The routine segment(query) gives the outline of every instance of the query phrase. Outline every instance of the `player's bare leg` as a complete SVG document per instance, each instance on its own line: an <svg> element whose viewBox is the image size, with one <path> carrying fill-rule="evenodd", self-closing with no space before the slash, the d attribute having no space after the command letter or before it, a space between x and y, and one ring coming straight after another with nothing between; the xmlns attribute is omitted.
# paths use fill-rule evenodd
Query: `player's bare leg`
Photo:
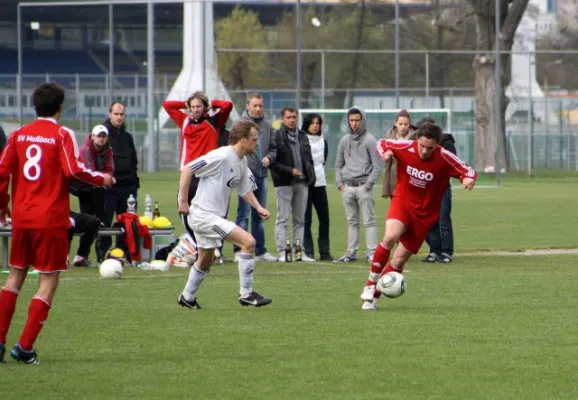
<svg viewBox="0 0 578 400"><path fill-rule="evenodd" d="M385 226L385 233L382 241L377 246L373 256L368 279L361 295L361 299L364 303L362 309L375 309L376 290L375 286L384 268L389 260L392 248L406 229L404 224L400 221L396 219L387 219ZM373 304L372 308L369 304Z"/></svg>
<svg viewBox="0 0 578 400"><path fill-rule="evenodd" d="M253 290L252 286L254 277L255 255L256 241L252 235L239 227L236 227L227 235L226 240L237 244L240 248L238 265L240 285L239 303L243 306L247 306L251 305L256 307L260 307L269 304L272 300L262 296Z"/></svg>
<svg viewBox="0 0 578 400"><path fill-rule="evenodd" d="M197 259L191 268L188 280L184 290L178 299L177 303L185 308L194 309L202 309L195 295L206 276L214 259L214 249L208 249L198 248Z"/></svg>
<svg viewBox="0 0 578 400"><path fill-rule="evenodd" d="M17 300L20 291L25 281L27 274L27 269L23 270L18 268L10 267L10 272L8 277L5 282L4 286L0 291L0 362L4 361L5 348L7 334L14 314Z"/></svg>
<svg viewBox="0 0 578 400"><path fill-rule="evenodd" d="M39 288L32 300L29 307L28 316L25 326L17 343L11 350L11 357L17 361L29 364L39 364L36 356L36 352L33 347L36 340L41 331L48 316L59 282L60 272L54 272L50 273L41 273L39 276Z"/></svg>

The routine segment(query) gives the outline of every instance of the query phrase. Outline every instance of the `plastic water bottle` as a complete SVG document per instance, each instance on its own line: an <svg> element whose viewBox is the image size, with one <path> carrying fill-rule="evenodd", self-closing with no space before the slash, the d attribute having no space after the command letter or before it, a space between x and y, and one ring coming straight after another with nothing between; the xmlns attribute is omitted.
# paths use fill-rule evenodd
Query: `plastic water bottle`
<svg viewBox="0 0 578 400"><path fill-rule="evenodd" d="M153 217L152 204L152 200L151 196L147 194L145 197L145 207L144 216L152 219Z"/></svg>
<svg viewBox="0 0 578 400"><path fill-rule="evenodd" d="M127 212L135 214L136 212L136 201L132 194L131 194L128 199L127 202Z"/></svg>

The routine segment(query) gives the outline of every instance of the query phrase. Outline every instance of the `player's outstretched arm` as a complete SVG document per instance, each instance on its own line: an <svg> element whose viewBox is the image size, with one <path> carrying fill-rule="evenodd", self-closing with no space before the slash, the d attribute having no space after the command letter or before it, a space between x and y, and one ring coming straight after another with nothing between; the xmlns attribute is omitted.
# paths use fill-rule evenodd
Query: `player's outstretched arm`
<svg viewBox="0 0 578 400"><path fill-rule="evenodd" d="M242 195L243 200L252 206L258 213L261 217L262 219L266 220L268 219L270 215L267 209L266 209L260 205L253 192L254 191L250 191L243 196Z"/></svg>
<svg viewBox="0 0 578 400"><path fill-rule="evenodd" d="M478 177L476 171L465 162L450 152L442 148L441 154L443 159L448 163L449 167L449 175L460 180L464 189L472 190Z"/></svg>
<svg viewBox="0 0 578 400"><path fill-rule="evenodd" d="M190 183L193 176L192 169L188 166L183 167L181 171L180 176L178 196L178 210L177 210L180 215L188 215L189 213L188 195Z"/></svg>

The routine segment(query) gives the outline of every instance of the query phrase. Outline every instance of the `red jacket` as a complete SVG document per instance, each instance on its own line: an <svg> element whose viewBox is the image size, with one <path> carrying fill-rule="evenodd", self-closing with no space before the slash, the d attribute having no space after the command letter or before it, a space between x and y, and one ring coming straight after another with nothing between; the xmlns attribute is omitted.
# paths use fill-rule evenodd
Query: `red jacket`
<svg viewBox="0 0 578 400"><path fill-rule="evenodd" d="M125 234L125 240L132 261L141 261L140 246L140 237L144 238L143 248L148 249L152 249L152 239L148 227L140 223L139 218L136 214L130 213L127 212L117 216L117 222L124 224Z"/></svg>
<svg viewBox="0 0 578 400"><path fill-rule="evenodd" d="M113 159L113 153L111 148L107 143L101 151L96 150L90 134L88 135L83 146L80 148L79 159L88 168L95 171L106 173L113 175L114 170Z"/></svg>
<svg viewBox="0 0 578 400"><path fill-rule="evenodd" d="M196 121L189 117L190 115L182 111L185 107L184 101L163 101L163 107L181 131L181 148L180 167L185 165L209 152L218 148L218 138L220 130L226 123L233 108L232 102L224 100L213 100L211 103L211 109L221 109L216 113L210 113Z"/></svg>

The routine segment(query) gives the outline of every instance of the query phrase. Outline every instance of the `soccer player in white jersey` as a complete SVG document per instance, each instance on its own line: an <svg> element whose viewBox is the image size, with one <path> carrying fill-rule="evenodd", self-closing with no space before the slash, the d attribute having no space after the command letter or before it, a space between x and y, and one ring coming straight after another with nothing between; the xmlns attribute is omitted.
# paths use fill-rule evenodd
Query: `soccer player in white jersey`
<svg viewBox="0 0 578 400"><path fill-rule="evenodd" d="M269 211L260 205L253 193L256 188L255 180L249 169L245 155L253 153L258 143L258 127L253 121L241 120L233 125L229 138L229 146L218 148L182 167L180 180L178 213L182 215L188 215L188 222L197 239L198 257L190 272L187 284L178 299L178 304L189 309L201 309L196 294L213 261L214 250L222 245L222 241L226 240L241 247L238 264L240 284L239 301L241 305L260 307L271 303L271 299L264 297L252 290L256 242L252 235L239 227L234 223L221 217L226 214L231 191L235 188L239 196L254 208L264 220L269 219ZM187 200L188 189L193 175L200 178L197 192L190 206Z"/></svg>

